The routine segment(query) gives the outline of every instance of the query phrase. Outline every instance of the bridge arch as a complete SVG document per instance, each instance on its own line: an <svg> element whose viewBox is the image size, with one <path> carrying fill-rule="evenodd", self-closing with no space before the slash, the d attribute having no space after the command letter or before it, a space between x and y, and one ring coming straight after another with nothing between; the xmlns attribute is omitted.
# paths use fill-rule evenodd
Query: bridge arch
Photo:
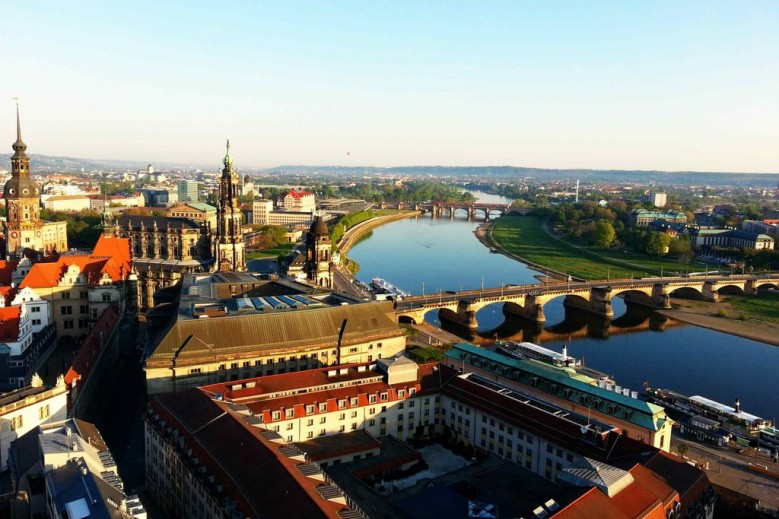
<svg viewBox="0 0 779 519"><path fill-rule="evenodd" d="M760 283L755 285L755 290L759 291L772 290L779 290L779 284L775 283L767 282L758 282Z"/></svg>
<svg viewBox="0 0 779 519"><path fill-rule="evenodd" d="M734 284L727 284L716 287L717 294L726 295L745 295L745 292L743 286Z"/></svg>
<svg viewBox="0 0 779 519"><path fill-rule="evenodd" d="M452 212L452 217L464 217L464 218L469 220L470 216L468 208L462 207L453 207L450 209Z"/></svg>
<svg viewBox="0 0 779 519"><path fill-rule="evenodd" d="M669 295L677 297L692 299L700 299L703 295L702 291L695 287L691 286L684 286L673 289L669 293Z"/></svg>

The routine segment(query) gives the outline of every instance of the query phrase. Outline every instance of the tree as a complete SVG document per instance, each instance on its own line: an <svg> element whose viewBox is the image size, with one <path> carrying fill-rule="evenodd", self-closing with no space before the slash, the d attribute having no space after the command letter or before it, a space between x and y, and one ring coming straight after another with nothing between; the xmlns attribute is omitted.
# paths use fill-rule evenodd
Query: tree
<svg viewBox="0 0 779 519"><path fill-rule="evenodd" d="M654 256L658 256L666 254L669 248L671 238L667 234L658 232L650 233L646 249L647 253Z"/></svg>
<svg viewBox="0 0 779 519"><path fill-rule="evenodd" d="M616 232L613 225L609 222L605 220L600 220L595 223L595 227L592 233L593 242L599 247L604 249L608 249L616 239Z"/></svg>

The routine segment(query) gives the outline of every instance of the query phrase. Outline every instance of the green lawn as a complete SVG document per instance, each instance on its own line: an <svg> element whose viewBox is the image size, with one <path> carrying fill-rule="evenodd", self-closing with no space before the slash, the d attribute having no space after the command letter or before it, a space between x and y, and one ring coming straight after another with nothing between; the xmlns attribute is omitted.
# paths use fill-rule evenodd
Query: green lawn
<svg viewBox="0 0 779 519"><path fill-rule="evenodd" d="M441 361L444 357L446 350L434 347L430 347L408 346L406 349L405 354L408 358L418 363L423 363L437 361Z"/></svg>
<svg viewBox="0 0 779 519"><path fill-rule="evenodd" d="M678 272L696 271L704 268L699 264L685 264L663 259L620 250L604 251L595 247L573 242L561 237L551 237L542 227L543 223L541 219L529 216L505 216L497 219L492 232L492 237L498 246L528 261L559 272L566 273L578 278L592 280L655 276L663 275L674 275Z"/></svg>
<svg viewBox="0 0 779 519"><path fill-rule="evenodd" d="M281 254L285 255L290 253L293 248L294 248L295 244L289 243L291 244L280 244L275 247L260 251L256 251L250 252L245 255L247 260L255 259L259 259L271 257L275 258Z"/></svg>
<svg viewBox="0 0 779 519"><path fill-rule="evenodd" d="M748 317L763 321L779 323L779 293L775 292L770 292L766 293L762 293L758 296L746 296L729 298L728 302L740 312Z"/></svg>

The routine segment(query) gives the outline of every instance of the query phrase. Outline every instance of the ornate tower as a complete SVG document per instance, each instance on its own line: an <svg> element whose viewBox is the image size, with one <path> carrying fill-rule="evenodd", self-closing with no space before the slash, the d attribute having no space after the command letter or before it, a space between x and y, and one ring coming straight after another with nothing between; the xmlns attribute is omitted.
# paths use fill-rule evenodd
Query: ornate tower
<svg viewBox="0 0 779 519"><path fill-rule="evenodd" d="M31 179L29 170L30 160L26 153L27 146L22 140L18 104L17 100L17 140L12 146L14 153L11 158L12 170L12 177L5 183L4 192L7 218L4 228L6 240L5 257L20 258L23 248L29 248L37 250L42 249L43 240L42 235L43 223L40 218L40 189L36 182Z"/></svg>
<svg viewBox="0 0 779 519"><path fill-rule="evenodd" d="M333 276L331 260L331 244L330 235L327 226L320 217L316 217L307 235L306 247L307 251L306 263L304 267L307 277L311 282L326 288L333 288Z"/></svg>
<svg viewBox="0 0 779 519"><path fill-rule="evenodd" d="M224 166L220 182L219 195L217 203L217 225L214 248L215 267L221 271L246 271L245 252L242 231L243 216L240 209L239 196L239 177L233 165L233 160L230 154L230 144L227 140L227 152L223 161Z"/></svg>

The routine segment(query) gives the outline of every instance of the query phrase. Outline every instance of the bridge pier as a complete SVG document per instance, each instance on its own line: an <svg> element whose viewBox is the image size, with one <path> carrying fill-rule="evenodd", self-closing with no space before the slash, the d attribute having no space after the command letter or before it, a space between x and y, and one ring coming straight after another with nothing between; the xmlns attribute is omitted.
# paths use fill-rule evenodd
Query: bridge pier
<svg viewBox="0 0 779 519"><path fill-rule="evenodd" d="M719 297L718 292L714 288L715 282L711 281L706 281L703 286L702 294L702 298L707 301L712 302L717 302Z"/></svg>
<svg viewBox="0 0 779 519"><path fill-rule="evenodd" d="M439 311L439 320L443 323L445 321L458 326L464 327L470 332L475 333L478 327L478 322L476 318L476 311L472 300L465 299L458 302L456 312L444 308Z"/></svg>
<svg viewBox="0 0 779 519"><path fill-rule="evenodd" d="M545 315L543 309L543 305L537 302L535 295L526 295L524 306L511 302L504 303L503 308L504 315L513 315L536 322L541 324L545 322Z"/></svg>
<svg viewBox="0 0 779 519"><path fill-rule="evenodd" d="M573 308L608 318L612 318L614 314L611 302L611 287L594 287L590 289L590 300L588 301L578 297L574 297L566 296L563 302L564 308Z"/></svg>

